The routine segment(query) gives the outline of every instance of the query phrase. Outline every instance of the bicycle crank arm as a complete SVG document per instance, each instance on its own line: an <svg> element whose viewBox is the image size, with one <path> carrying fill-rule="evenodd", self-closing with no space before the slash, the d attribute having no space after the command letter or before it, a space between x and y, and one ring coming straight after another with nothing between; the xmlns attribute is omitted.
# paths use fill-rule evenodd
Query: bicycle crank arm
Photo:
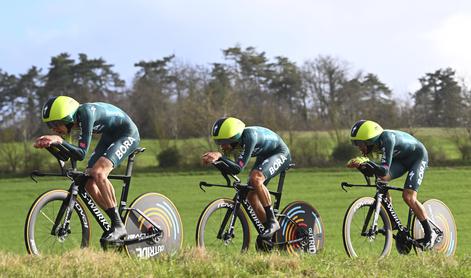
<svg viewBox="0 0 471 278"><path fill-rule="evenodd" d="M152 240L157 237L159 236L159 234L143 235L136 234L132 234L131 236L135 236L135 238L126 239L122 239L107 243L109 244L107 245L114 246L121 246L128 245L145 241Z"/></svg>

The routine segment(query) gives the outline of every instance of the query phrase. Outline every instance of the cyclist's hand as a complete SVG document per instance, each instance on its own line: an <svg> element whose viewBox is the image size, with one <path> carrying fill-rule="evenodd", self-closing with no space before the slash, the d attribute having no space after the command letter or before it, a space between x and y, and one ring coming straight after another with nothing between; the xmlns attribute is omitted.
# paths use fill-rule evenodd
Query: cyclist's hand
<svg viewBox="0 0 471 278"><path fill-rule="evenodd" d="M223 155L219 152L208 152L204 154L203 153L202 160L203 164L208 165L206 164L210 164L218 160Z"/></svg>
<svg viewBox="0 0 471 278"><path fill-rule="evenodd" d="M54 143L59 143L60 145L63 141L63 140L60 136L54 135L45 135L43 136L37 137L33 146L36 148L46 148L50 146L50 145Z"/></svg>
<svg viewBox="0 0 471 278"><path fill-rule="evenodd" d="M356 157L351 159L347 162L346 167L351 168L358 168L363 164L369 161L370 160L366 157L362 156L360 157Z"/></svg>

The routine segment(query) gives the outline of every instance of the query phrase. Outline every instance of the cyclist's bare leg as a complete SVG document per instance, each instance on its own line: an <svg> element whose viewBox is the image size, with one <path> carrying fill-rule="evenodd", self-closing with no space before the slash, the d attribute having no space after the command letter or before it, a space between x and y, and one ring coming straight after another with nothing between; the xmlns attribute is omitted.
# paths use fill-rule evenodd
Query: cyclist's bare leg
<svg viewBox="0 0 471 278"><path fill-rule="evenodd" d="M435 239L437 235L432 232L430 225L428 222L426 213L425 209L421 203L417 199L417 192L413 190L409 189L404 189L403 194L403 199L412 210L420 222L424 230L424 239L419 239L419 243L423 246L424 249L430 249L433 247Z"/></svg>
<svg viewBox="0 0 471 278"><path fill-rule="evenodd" d="M254 210L257 216L262 223L265 223L266 221L266 215L263 207L260 201L256 192L254 191L250 191L247 196L247 199L250 204Z"/></svg>
<svg viewBox="0 0 471 278"><path fill-rule="evenodd" d="M97 187L101 195L101 201L103 201L103 207L105 210L107 209L116 207L116 203L115 192L113 187L111 183L107 178L109 174L113 169L113 165L111 161L105 157L100 157L93 166L90 171L90 174L93 178L93 180ZM95 199L93 195L91 196Z"/></svg>
<svg viewBox="0 0 471 278"><path fill-rule="evenodd" d="M99 206L101 208L104 210L106 209L105 206L105 201L104 201L100 191L98 188L98 187L93 179L88 179L86 184L85 188L88 193Z"/></svg>
<svg viewBox="0 0 471 278"><path fill-rule="evenodd" d="M265 207L271 205L271 200L270 195L267 188L266 188L264 184L265 178L264 174L260 171L256 170L252 170L250 175L249 182L254 188L254 192L255 191L262 206Z"/></svg>
<svg viewBox="0 0 471 278"><path fill-rule="evenodd" d="M113 164L108 158L104 157L100 157L95 163L91 169L90 173L97 188L101 196L96 196L101 201L107 215L110 217L112 226L111 233L105 234L102 239L109 242L115 241L125 236L126 236L126 230L119 214L117 207L114 188L108 178L109 173L113 170Z"/></svg>
<svg viewBox="0 0 471 278"><path fill-rule="evenodd" d="M276 232L279 228L279 224L274 214L273 209L271 206L271 200L270 195L268 189L264 186L265 176L261 171L257 170L252 170L249 180L250 185L252 185L257 196L262 206L265 213L265 217L266 219L264 223L266 228L261 237L267 238L271 238L274 232Z"/></svg>
<svg viewBox="0 0 471 278"><path fill-rule="evenodd" d="M405 202L413 211L417 218L421 221L425 220L427 218L425 209L421 203L417 200L417 192L413 190L409 189L404 189L402 197Z"/></svg>

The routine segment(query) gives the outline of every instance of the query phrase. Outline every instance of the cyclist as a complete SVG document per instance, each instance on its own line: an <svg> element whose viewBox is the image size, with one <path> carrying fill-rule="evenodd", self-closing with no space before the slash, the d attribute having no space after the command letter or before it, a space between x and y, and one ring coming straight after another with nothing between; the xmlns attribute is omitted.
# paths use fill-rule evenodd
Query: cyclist
<svg viewBox="0 0 471 278"><path fill-rule="evenodd" d="M72 153L74 159L83 160L90 146L92 134L102 134L88 162L87 172L90 176L86 184L86 190L111 219L111 230L102 236L103 242L110 242L115 241L126 236L125 227L121 220L117 207L114 188L108 178L109 173L115 168L131 153L137 148L140 141L138 129L129 116L119 108L110 104L100 102L80 104L72 98L67 96L57 96L49 99L42 108L42 119L50 129L60 135L44 135L37 138L34 147L39 148L49 147L53 143L61 143ZM77 146L65 141L61 136L70 134L72 128L78 128L80 132Z"/></svg>
<svg viewBox="0 0 471 278"><path fill-rule="evenodd" d="M282 171L287 169L291 161L290 151L279 135L265 127L255 126L246 127L242 121L233 117L225 117L217 120L212 126L211 135L216 144L220 146L224 154L220 152L206 152L202 157L203 163L208 164L220 160L229 165L232 174L237 174L241 172L247 164L251 157L256 157L255 163L251 170L249 178L249 184L254 187L254 191L250 192L247 197L257 216L264 223L265 229L261 236L268 239L280 228L279 224L274 214L268 189L265 187L271 179ZM227 156L234 153L235 161L230 160Z"/></svg>
<svg viewBox="0 0 471 278"><path fill-rule="evenodd" d="M388 181L400 177L407 172L408 173L405 183L402 197L406 204L411 208L423 227L425 235L419 242L423 249L431 249L438 234L432 232L424 207L417 199L417 195L418 189L423 180L425 171L428 166L428 154L426 149L422 143L414 137L406 132L395 130L384 130L378 123L368 120L360 120L354 124L351 130L350 138L353 144L358 147L365 157L351 159L347 164L347 167L356 168L370 176L376 174L381 180ZM382 153L381 162L378 164L366 158L372 151Z"/></svg>

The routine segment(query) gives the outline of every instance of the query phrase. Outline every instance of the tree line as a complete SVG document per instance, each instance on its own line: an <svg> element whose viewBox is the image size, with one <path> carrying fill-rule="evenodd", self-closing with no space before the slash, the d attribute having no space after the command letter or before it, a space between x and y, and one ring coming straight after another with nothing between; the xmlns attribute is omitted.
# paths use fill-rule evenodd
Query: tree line
<svg viewBox="0 0 471 278"><path fill-rule="evenodd" d="M237 45L223 50L224 62L205 65L194 65L181 62L174 55L135 63L136 71L131 84L127 84L108 62L101 58L90 58L85 54L79 54L77 61L66 52L51 58L49 69L44 70L33 66L24 74L12 75L0 69L0 140L4 142L28 140L46 131L46 126L41 124L41 107L50 96L69 95L82 103L101 101L113 103L129 113L138 126L143 138L176 139L208 136L211 125L217 118L226 115L235 115L250 125L261 125L280 131L329 130L338 143L342 138L340 131L350 127L357 119L373 119L388 128L403 127L466 127L470 127L471 91L451 68L442 68L419 77L420 87L416 92L410 92L410 101L403 103L394 97L392 90L375 74L351 69L348 62L329 56L322 55L298 65L287 57L279 56L269 59L265 53L253 47L243 48Z"/></svg>

